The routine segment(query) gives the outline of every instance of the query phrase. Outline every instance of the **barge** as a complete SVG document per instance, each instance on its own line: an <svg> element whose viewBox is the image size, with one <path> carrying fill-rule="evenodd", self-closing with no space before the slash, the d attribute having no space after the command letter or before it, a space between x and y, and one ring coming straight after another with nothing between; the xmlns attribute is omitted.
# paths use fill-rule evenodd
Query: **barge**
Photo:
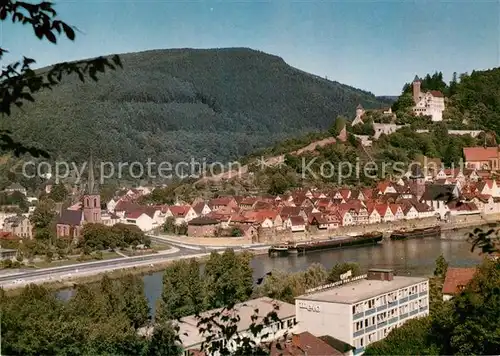
<svg viewBox="0 0 500 356"><path fill-rule="evenodd" d="M271 246L268 251L269 255L274 256L286 256L290 254L302 254L313 251L331 249L335 249L366 245L375 245L379 243L383 240L383 234L380 232L371 233L357 236L339 237L340 238L333 237L323 240L313 240L301 242L289 242L285 244Z"/></svg>
<svg viewBox="0 0 500 356"><path fill-rule="evenodd" d="M390 239L393 240L400 240L416 238L435 237L440 236L441 232L441 226L435 226L427 228L420 229L408 230L404 229L395 231L391 234Z"/></svg>

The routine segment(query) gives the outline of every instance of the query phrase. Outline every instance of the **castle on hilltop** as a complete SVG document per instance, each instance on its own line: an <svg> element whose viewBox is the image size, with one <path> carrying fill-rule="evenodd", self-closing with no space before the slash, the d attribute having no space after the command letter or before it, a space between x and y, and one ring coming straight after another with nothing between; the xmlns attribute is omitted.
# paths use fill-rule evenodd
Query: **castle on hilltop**
<svg viewBox="0 0 500 356"><path fill-rule="evenodd" d="M442 114L445 109L444 95L439 91L433 90L425 92L421 92L421 82L417 75L413 82L413 97L415 104L413 108L413 112L417 115L422 116L430 116L434 122L441 121L443 120Z"/></svg>

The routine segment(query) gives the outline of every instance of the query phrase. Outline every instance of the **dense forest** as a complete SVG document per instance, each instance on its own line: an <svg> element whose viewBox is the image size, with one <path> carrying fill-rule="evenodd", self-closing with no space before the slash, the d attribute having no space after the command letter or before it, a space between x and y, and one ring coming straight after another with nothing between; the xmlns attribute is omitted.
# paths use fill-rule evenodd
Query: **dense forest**
<svg viewBox="0 0 500 356"><path fill-rule="evenodd" d="M193 49L159 50L119 55L124 69L103 73L98 82L80 82L77 78L65 77L60 85L37 94L35 104L27 104L7 119L2 119L0 127L12 130L18 139L49 151L53 159L62 159L80 162L87 159L90 146L97 160L132 162L138 160L144 162L147 158L177 162L192 156L209 161L237 158L284 138L304 132L326 129L339 114L353 115L357 103L374 108L386 105L370 93L312 75L291 67L278 57L246 48L223 49L197 50Z"/></svg>

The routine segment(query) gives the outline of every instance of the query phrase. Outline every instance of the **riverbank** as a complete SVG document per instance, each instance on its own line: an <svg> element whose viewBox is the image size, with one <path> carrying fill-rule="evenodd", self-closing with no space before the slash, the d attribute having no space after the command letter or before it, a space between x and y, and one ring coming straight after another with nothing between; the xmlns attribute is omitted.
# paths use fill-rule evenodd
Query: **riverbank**
<svg viewBox="0 0 500 356"><path fill-rule="evenodd" d="M156 235L161 238L165 238L171 243L194 248L206 247L215 248L225 248L263 246L266 244L271 244L289 241L297 241L325 239L331 237L340 237L356 235L361 235L375 231L383 232L384 236L389 236L392 231L402 229L419 229L440 226L442 231L450 231L462 229L472 229L497 223L499 222L500 214L491 214L485 218L479 215L459 216L452 217L448 222L440 221L434 217L419 219L387 222L383 223L360 225L345 226L332 230L320 230L299 232L262 230L258 233L266 238L259 238L260 243L253 243L248 239L237 237L233 238L209 237L196 237L172 235Z"/></svg>
<svg viewBox="0 0 500 356"><path fill-rule="evenodd" d="M196 259L201 263L205 263L211 254L207 252L202 254L184 255L177 256L165 261L153 261L143 264L135 266L125 266L108 271L98 272L90 271L77 274L61 276L56 280L50 280L44 279L31 281L30 283L18 284L12 284L2 287L7 295L18 295L27 284L34 284L41 285L50 290L56 291L71 288L78 284L90 284L100 281L104 275L111 279L118 279L130 274L142 276L150 275L154 273L162 272L168 266L174 262L183 259ZM241 250L235 250L235 253L250 252L254 256L267 255L267 249L263 250ZM78 269L78 264L73 266Z"/></svg>

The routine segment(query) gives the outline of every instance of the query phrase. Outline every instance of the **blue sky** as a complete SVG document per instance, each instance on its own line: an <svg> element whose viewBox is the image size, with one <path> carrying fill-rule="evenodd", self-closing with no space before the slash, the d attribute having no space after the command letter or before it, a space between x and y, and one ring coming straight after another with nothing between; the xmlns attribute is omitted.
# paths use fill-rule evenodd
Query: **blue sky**
<svg viewBox="0 0 500 356"><path fill-rule="evenodd" d="M2 65L22 55L34 57L40 66L104 54L130 52L150 49L188 47L201 48L224 47L249 47L281 56L290 65L321 76L373 92L378 95L399 93L404 82L412 80L415 75L441 70L449 79L454 71L462 72L499 66L500 27L499 22L500 6L497 1L418 1L267 1L98 1L55 1L60 18L80 29L75 42L64 40L57 45L37 40L29 29L7 23L3 24L0 38L2 47L11 52L4 58Z"/></svg>

